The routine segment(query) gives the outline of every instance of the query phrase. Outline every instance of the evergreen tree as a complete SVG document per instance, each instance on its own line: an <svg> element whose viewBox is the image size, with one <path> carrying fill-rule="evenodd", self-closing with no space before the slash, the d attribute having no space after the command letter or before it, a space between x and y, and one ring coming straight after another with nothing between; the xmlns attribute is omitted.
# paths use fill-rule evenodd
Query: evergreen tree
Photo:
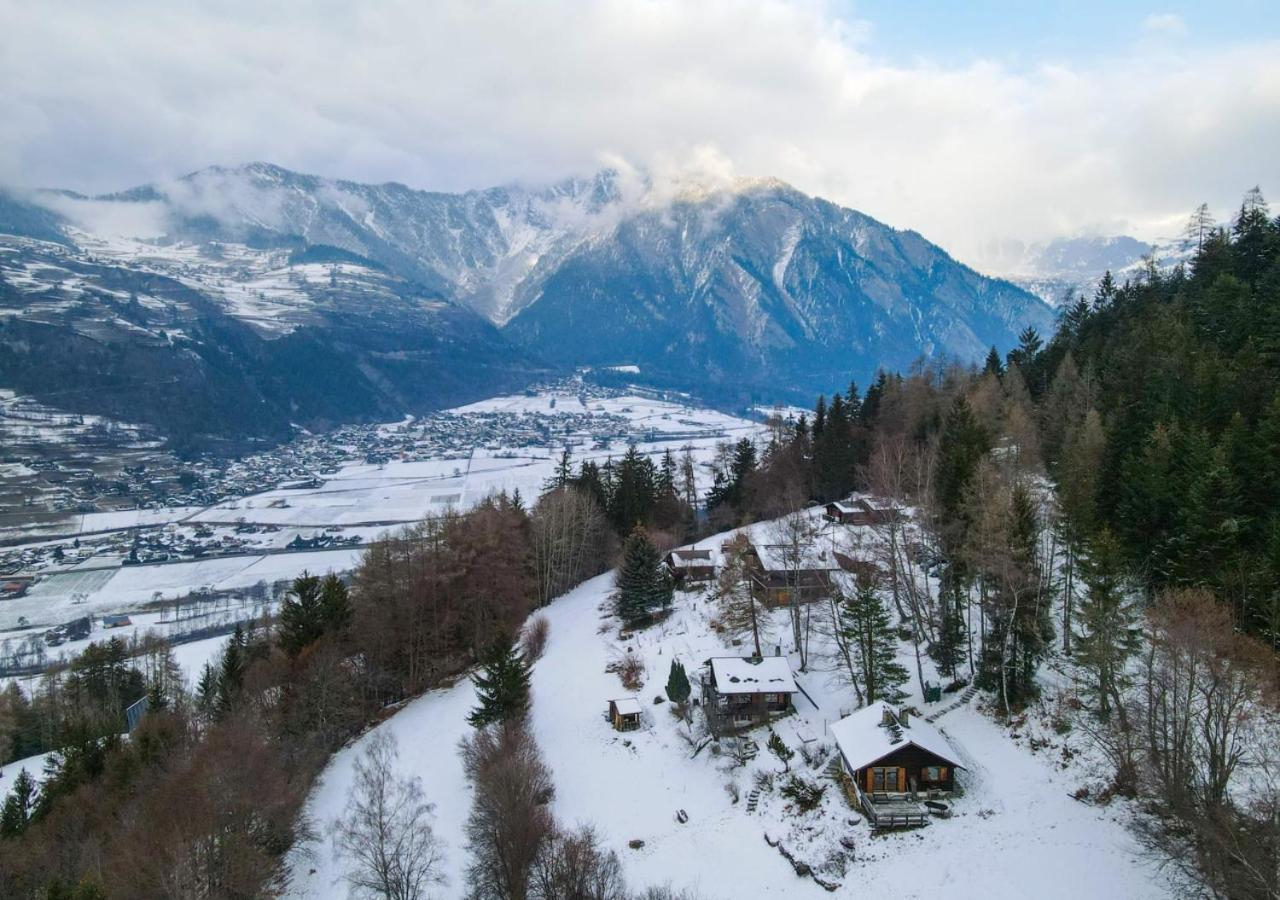
<svg viewBox="0 0 1280 900"><path fill-rule="evenodd" d="M625 624L634 624L669 606L673 600L674 586L657 550L644 528L636 527L628 538L623 549L623 563L618 573L614 598L616 612Z"/></svg>
<svg viewBox="0 0 1280 900"><path fill-rule="evenodd" d="M14 780L13 788L6 798L0 811L0 838L14 838L23 833L30 823L38 801L36 784L32 776L23 767Z"/></svg>
<svg viewBox="0 0 1280 900"><path fill-rule="evenodd" d="M217 708L218 688L218 671L211 663L206 662L201 671L196 690L196 705L198 710L207 717L212 717L215 713Z"/></svg>
<svg viewBox="0 0 1280 900"><path fill-rule="evenodd" d="M989 374L993 374L999 377L1003 375L1004 371L1004 366L998 351L995 346L992 346L989 351L984 364L984 373Z"/></svg>
<svg viewBox="0 0 1280 900"><path fill-rule="evenodd" d="M237 626L223 653L220 672L218 676L215 712L220 717L230 714L238 702L243 686L246 664L247 641L241 626Z"/></svg>
<svg viewBox="0 0 1280 900"><path fill-rule="evenodd" d="M486 653L483 669L472 677L480 704L468 715L468 721L473 727L481 728L493 723L523 719L527 715L530 704L530 681L529 666L512 641L508 638L497 641Z"/></svg>
<svg viewBox="0 0 1280 900"><path fill-rule="evenodd" d="M839 610L841 636L848 645L854 668L854 677L858 680L867 704L896 698L899 688L909 680L908 672L897 660L898 641L892 628L888 611L872 585L860 584L854 592L842 600Z"/></svg>
<svg viewBox="0 0 1280 900"><path fill-rule="evenodd" d="M959 666L964 661L967 643L966 624L961 605L964 601L963 585L954 580L958 578L957 565L948 565L942 579L944 588L940 591L937 637L928 649L929 656L935 663L940 674L955 679L957 675Z"/></svg>
<svg viewBox="0 0 1280 900"><path fill-rule="evenodd" d="M1077 610L1078 631L1076 635L1075 659L1088 676L1087 688L1096 703L1099 716L1105 720L1118 708L1123 714L1121 694L1128 680L1125 674L1127 661L1138 651L1140 640L1137 605L1130 593L1125 575L1122 549L1110 531L1104 528L1090 541L1087 555L1080 560L1081 578L1087 588Z"/></svg>
<svg viewBox="0 0 1280 900"><path fill-rule="evenodd" d="M767 748L782 762L785 771L789 771L790 761L794 758L795 752L789 747L785 743L776 732L770 729L770 736L767 743Z"/></svg>
<svg viewBox="0 0 1280 900"><path fill-rule="evenodd" d="M319 609L319 619L322 633L335 634L344 631L351 623L352 613L348 588L339 576L331 573L324 578L321 587Z"/></svg>
<svg viewBox="0 0 1280 900"><path fill-rule="evenodd" d="M691 694L691 687L684 665L673 658L666 687L667 698L674 704L683 704L687 702Z"/></svg>
<svg viewBox="0 0 1280 900"><path fill-rule="evenodd" d="M294 579L289 593L281 605L278 620L278 644L289 656L296 656L306 647L319 638L322 631L321 596L321 579L304 571L301 575Z"/></svg>

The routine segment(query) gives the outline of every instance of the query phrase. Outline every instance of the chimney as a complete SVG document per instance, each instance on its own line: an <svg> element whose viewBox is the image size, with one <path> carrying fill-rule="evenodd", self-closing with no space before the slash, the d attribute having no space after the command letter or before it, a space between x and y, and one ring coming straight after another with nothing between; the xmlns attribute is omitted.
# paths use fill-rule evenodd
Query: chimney
<svg viewBox="0 0 1280 900"><path fill-rule="evenodd" d="M903 727L909 727L909 714L906 708L901 708L898 713L898 722Z"/></svg>
<svg viewBox="0 0 1280 900"><path fill-rule="evenodd" d="M896 721L892 711L887 705L882 708L882 716L881 727L890 727L894 725Z"/></svg>

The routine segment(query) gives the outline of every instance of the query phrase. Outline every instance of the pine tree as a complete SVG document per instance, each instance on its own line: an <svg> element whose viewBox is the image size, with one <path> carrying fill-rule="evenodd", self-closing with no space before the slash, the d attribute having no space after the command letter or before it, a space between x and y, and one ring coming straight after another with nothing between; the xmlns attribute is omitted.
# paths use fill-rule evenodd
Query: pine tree
<svg viewBox="0 0 1280 900"><path fill-rule="evenodd" d="M278 644L289 656L296 656L306 647L319 638L322 630L321 601L321 579L304 571L301 575L294 579L290 591L281 606L278 623Z"/></svg>
<svg viewBox="0 0 1280 900"><path fill-rule="evenodd" d="M486 653L483 669L472 677L480 704L468 715L468 721L473 727L481 728L493 723L523 719L527 715L530 704L530 677L528 665L512 641L507 638L498 640Z"/></svg>
<svg viewBox="0 0 1280 900"><path fill-rule="evenodd" d="M767 748L784 764L784 770L789 771L790 765L790 761L794 758L795 752L789 747L785 743L776 732L770 729L770 736L767 742Z"/></svg>
<svg viewBox="0 0 1280 900"><path fill-rule="evenodd" d="M247 641L241 626L237 626L223 653L221 667L218 677L215 710L218 716L224 716L233 710L240 697L245 673Z"/></svg>
<svg viewBox="0 0 1280 900"><path fill-rule="evenodd" d="M351 621L352 613L348 588L339 576L331 573L324 578L321 587L319 609L319 618L322 634L339 634L348 627Z"/></svg>
<svg viewBox="0 0 1280 900"><path fill-rule="evenodd" d="M839 608L841 636L847 643L855 670L853 675L859 682L867 704L896 698L899 687L909 680L908 672L897 660L898 641L891 625L888 611L872 585L864 584L843 600Z"/></svg>
<svg viewBox="0 0 1280 900"><path fill-rule="evenodd" d="M197 683L196 694L196 708L207 717L213 716L217 708L218 686L218 672L211 663L206 662L202 669L200 677Z"/></svg>
<svg viewBox="0 0 1280 900"><path fill-rule="evenodd" d="M30 822L38 801L36 783L24 767L15 778L13 788L6 798L0 811L0 837L7 838L17 837L25 831Z"/></svg>
<svg viewBox="0 0 1280 900"><path fill-rule="evenodd" d="M666 687L667 698L673 703L679 705L686 703L691 695L691 686L684 665L673 658Z"/></svg>
<svg viewBox="0 0 1280 900"><path fill-rule="evenodd" d="M1004 367L999 353L996 347L992 346L989 351L984 364L984 373L989 374L993 374L999 377L1003 375L1004 371Z"/></svg>
<svg viewBox="0 0 1280 900"><path fill-rule="evenodd" d="M623 552L624 560L618 573L614 597L615 609L620 618L627 624L633 624L670 605L674 594L674 586L663 565L657 549L643 528L636 527L626 541Z"/></svg>
<svg viewBox="0 0 1280 900"><path fill-rule="evenodd" d="M1088 691L1096 701L1099 717L1105 720L1117 709L1122 710L1121 693L1127 683L1126 662L1138 651L1140 639L1137 605L1126 581L1122 549L1110 531L1104 528L1090 541L1087 555L1080 560L1081 578L1087 589L1077 609L1076 661L1089 674Z"/></svg>
<svg viewBox="0 0 1280 900"><path fill-rule="evenodd" d="M943 577L943 588L940 592L937 637L928 650L930 658L935 662L940 674L955 679L960 663L964 660L967 643L966 624L960 606L963 596L963 586L957 580L959 576L956 565L948 565Z"/></svg>

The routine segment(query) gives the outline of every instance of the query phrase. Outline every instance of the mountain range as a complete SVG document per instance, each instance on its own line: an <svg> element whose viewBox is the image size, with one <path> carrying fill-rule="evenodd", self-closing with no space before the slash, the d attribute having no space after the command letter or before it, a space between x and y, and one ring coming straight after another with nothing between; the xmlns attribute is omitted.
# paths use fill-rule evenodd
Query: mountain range
<svg viewBox="0 0 1280 900"><path fill-rule="evenodd" d="M290 428L414 413L504 390L573 367L638 366L640 380L732 403L758 399L803 399L926 358L979 359L992 346L1006 350L1027 325L1050 332L1054 313L1044 302L1016 285L979 274L912 231L902 231L769 178L676 186L610 170L540 188L512 186L452 194L328 179L258 163L232 168L214 167L168 182L92 198L66 191L0 194L0 308L0 385L81 410L162 425L172 434L275 439ZM130 390L144 372L151 389Z"/></svg>

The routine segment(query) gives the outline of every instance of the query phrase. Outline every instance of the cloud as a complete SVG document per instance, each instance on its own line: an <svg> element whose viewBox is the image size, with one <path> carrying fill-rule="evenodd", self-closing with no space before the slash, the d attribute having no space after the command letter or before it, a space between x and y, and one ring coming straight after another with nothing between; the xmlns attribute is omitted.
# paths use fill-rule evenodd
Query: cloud
<svg viewBox="0 0 1280 900"><path fill-rule="evenodd" d="M737 2L730 0L547 0L537 3L461 0L368 2L175 4L149 0L67 0L56 7L0 0L0 181L109 191L211 165L259 160L333 176L452 190L517 180L545 181L619 162L654 173L675 191L739 176L773 176L927 236L973 260L988 236L1045 237L1105 223L1146 236L1203 200L1225 213L1247 185L1280 183L1280 42L1265 40L1199 51L1165 41L1141 41L1114 59L1016 69L993 62L891 64L874 56L874 33L820 0Z"/></svg>

